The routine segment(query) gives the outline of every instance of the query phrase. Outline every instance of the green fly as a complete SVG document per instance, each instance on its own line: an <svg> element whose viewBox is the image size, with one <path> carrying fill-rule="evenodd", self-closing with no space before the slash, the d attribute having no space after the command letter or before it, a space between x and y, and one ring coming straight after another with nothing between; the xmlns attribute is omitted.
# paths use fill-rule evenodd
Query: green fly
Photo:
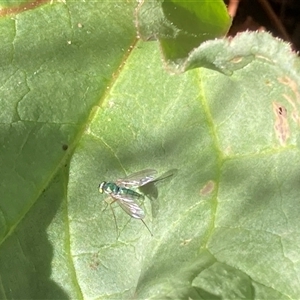
<svg viewBox="0 0 300 300"><path fill-rule="evenodd" d="M135 173L125 178L116 180L115 182L108 182L104 181L100 183L99 188L99 192L108 194L113 200L109 203L112 210L116 225L117 224L115 215L113 210L111 206L116 201L119 205L127 214L136 219L140 219L148 230L152 236L153 235L149 228L144 221L145 214L143 210L136 202L136 200L143 200L145 196L131 189L133 189L141 187L151 182L159 180L154 178L157 173L157 171L153 169L147 169Z"/></svg>

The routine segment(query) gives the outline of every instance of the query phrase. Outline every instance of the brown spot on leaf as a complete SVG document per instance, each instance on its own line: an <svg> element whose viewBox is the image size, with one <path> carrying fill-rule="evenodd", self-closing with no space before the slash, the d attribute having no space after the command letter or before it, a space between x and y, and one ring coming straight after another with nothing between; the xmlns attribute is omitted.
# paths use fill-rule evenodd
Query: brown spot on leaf
<svg viewBox="0 0 300 300"><path fill-rule="evenodd" d="M287 140L290 136L290 131L287 117L288 115L287 110L284 106L277 102L273 102L272 104L273 108L273 111L275 115L275 119L274 126L275 134L279 142L282 146L285 145Z"/></svg>
<svg viewBox="0 0 300 300"><path fill-rule="evenodd" d="M235 57L235 58L231 60L231 62L236 63L240 63L243 59L240 55L239 57Z"/></svg>
<svg viewBox="0 0 300 300"><path fill-rule="evenodd" d="M278 78L278 81L283 84L287 86L291 89L294 94L296 102L300 103L300 95L298 89L298 87L297 83L290 78L286 76Z"/></svg>
<svg viewBox="0 0 300 300"><path fill-rule="evenodd" d="M100 264L99 258L98 257L98 253L94 253L92 256L91 260L89 264L90 269L95 270L97 269Z"/></svg>
<svg viewBox="0 0 300 300"><path fill-rule="evenodd" d="M211 193L214 189L215 185L214 181L210 180L211 181L208 181L200 191L200 194L203 196L207 196L205 195L211 194Z"/></svg>
<svg viewBox="0 0 300 300"><path fill-rule="evenodd" d="M182 243L181 241L180 246L185 246L191 242L193 240L191 239L185 239L187 240L182 240Z"/></svg>
<svg viewBox="0 0 300 300"><path fill-rule="evenodd" d="M62 146L62 150L65 151L68 149L68 145L67 144L63 144Z"/></svg>
<svg viewBox="0 0 300 300"><path fill-rule="evenodd" d="M297 124L300 125L300 120L298 111L297 106L294 100L289 96L285 94L283 94L283 96L291 105L293 109L291 113L292 120Z"/></svg>
<svg viewBox="0 0 300 300"><path fill-rule="evenodd" d="M38 1L34 1L18 5L12 7L2 8L0 10L0 16L12 15L20 13L24 11L33 9L46 3L50 1L47 0L36 0Z"/></svg>
<svg viewBox="0 0 300 300"><path fill-rule="evenodd" d="M265 82L266 86L272 86L272 82L270 80L266 79Z"/></svg>
<svg viewBox="0 0 300 300"><path fill-rule="evenodd" d="M261 55L255 55L256 58L266 61L272 63L272 60L268 57Z"/></svg>

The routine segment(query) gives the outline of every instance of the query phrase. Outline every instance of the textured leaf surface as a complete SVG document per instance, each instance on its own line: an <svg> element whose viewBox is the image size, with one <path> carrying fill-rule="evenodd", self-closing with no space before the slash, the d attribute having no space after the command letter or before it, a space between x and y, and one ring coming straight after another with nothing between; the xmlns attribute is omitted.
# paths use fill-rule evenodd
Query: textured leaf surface
<svg viewBox="0 0 300 300"><path fill-rule="evenodd" d="M287 46L265 34L254 34L253 39L272 40L283 58L274 56L272 62L257 55L230 76L199 68L177 76L171 76L163 70L158 44L137 42L132 21L133 4L75 3L44 5L36 10L19 14L15 20L2 19L7 35L3 42L1 61L1 185L0 299L48 298L57 299L100 298L111 299L122 298L243 299L297 299L300 293L299 286L299 191L299 73L294 67L300 62L288 52ZM146 168L157 169L160 174L175 168L179 170L172 179L157 185L158 197L141 204L146 213L145 221L153 233L152 238L140 220L132 219L115 205L114 209L120 234L118 238L112 213L109 208L105 210L105 196L99 194L97 187L102 180L113 180ZM37 25L52 19L61 20L48 27Z"/></svg>

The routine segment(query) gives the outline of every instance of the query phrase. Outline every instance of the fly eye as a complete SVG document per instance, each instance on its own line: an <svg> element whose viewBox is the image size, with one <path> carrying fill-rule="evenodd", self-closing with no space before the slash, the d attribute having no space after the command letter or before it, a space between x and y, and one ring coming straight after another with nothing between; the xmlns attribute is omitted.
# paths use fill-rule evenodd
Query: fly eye
<svg viewBox="0 0 300 300"><path fill-rule="evenodd" d="M106 182L103 182L99 184L99 191L102 195L104 191L103 186L104 186Z"/></svg>

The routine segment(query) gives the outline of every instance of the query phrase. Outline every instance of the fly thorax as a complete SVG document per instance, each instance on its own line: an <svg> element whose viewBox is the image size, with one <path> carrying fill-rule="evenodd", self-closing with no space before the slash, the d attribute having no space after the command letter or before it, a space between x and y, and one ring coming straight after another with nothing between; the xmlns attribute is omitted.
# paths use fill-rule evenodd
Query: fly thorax
<svg viewBox="0 0 300 300"><path fill-rule="evenodd" d="M107 184L106 182L105 188L105 192L108 194L118 194L120 189L116 184L112 182L108 182Z"/></svg>

